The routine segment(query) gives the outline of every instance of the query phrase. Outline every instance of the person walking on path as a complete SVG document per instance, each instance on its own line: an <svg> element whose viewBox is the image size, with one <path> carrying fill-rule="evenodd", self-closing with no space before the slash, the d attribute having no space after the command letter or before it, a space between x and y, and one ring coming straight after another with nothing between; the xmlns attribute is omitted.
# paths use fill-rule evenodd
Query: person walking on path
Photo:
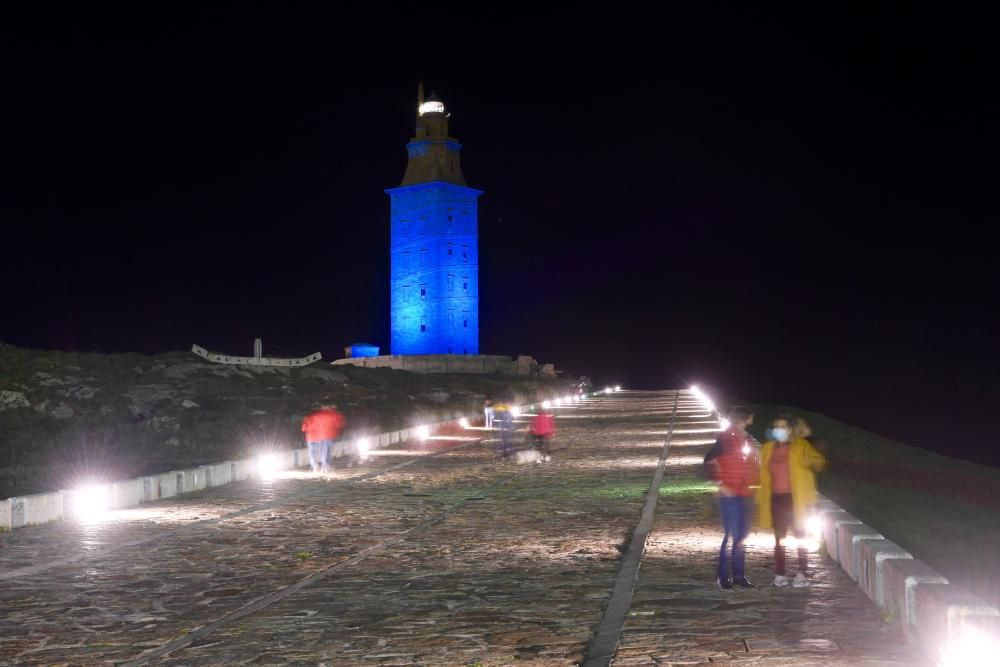
<svg viewBox="0 0 1000 667"><path fill-rule="evenodd" d="M485 419L484 424L486 429L492 429L494 417L495 407L494 402L491 396L487 396L484 401L483 406Z"/></svg>
<svg viewBox="0 0 1000 667"><path fill-rule="evenodd" d="M510 454L513 425L513 415L509 404L506 400L502 399L494 405L494 419L498 424L500 432L499 449L496 451L498 458L505 458Z"/></svg>
<svg viewBox="0 0 1000 667"><path fill-rule="evenodd" d="M301 429L304 434L308 449L312 472L324 474L331 472L330 458L331 448L339 436L344 424L344 416L336 410L336 405L328 403L307 415L303 420Z"/></svg>
<svg viewBox="0 0 1000 667"><path fill-rule="evenodd" d="M747 435L746 428L753 420L753 412L743 407L734 407L729 414L730 426L720 434L716 442L706 455L704 461L708 476L718 485L718 498L724 533L719 555L717 584L723 589L744 588L757 588L745 575L745 540L749 532L753 500L751 487L757 484L759 475L757 454ZM731 539L731 558L726 549Z"/></svg>
<svg viewBox="0 0 1000 667"><path fill-rule="evenodd" d="M537 449L544 462L550 460L550 456L549 443L555 432L555 418L548 409L542 407L538 411L532 421L529 433L532 441L532 446Z"/></svg>
<svg viewBox="0 0 1000 667"><path fill-rule="evenodd" d="M761 446L760 485L757 491L757 525L763 529L773 528L775 537L774 557L775 563L774 586L804 587L809 585L808 573L808 553L803 542L806 535L806 523L817 497L816 484L816 473L826 467L826 458L805 439L809 426L802 421L803 428L783 416L774 420L770 433L771 438ZM798 571L793 580L787 576L784 539L790 531L796 539L798 556Z"/></svg>

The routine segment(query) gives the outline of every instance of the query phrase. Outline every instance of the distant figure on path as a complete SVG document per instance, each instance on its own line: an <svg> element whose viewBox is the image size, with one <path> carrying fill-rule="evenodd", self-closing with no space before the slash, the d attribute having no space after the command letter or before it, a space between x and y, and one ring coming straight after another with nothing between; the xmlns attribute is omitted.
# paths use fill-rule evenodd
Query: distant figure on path
<svg viewBox="0 0 1000 667"><path fill-rule="evenodd" d="M817 497L815 473L826 467L826 459L804 437L812 432L804 420L796 420L795 425L788 418L780 417L774 420L770 433L772 439L764 443L761 449L760 486L757 492L757 525L764 529L773 528L775 536L775 574L773 585L779 587L791 585L795 587L809 586L808 571L808 553L802 541L806 536L806 523ZM790 530L798 542L798 571L793 580L786 575L784 538Z"/></svg>
<svg viewBox="0 0 1000 667"><path fill-rule="evenodd" d="M500 434L499 447L497 454L499 458L505 458L509 455L512 443L513 417L509 403L502 399L494 405L494 419L499 424Z"/></svg>
<svg viewBox="0 0 1000 667"><path fill-rule="evenodd" d="M546 461L550 460L549 442L550 442L555 433L555 419L551 412L542 406L538 411L532 421L529 434L532 442L532 447L536 449L542 456L542 460Z"/></svg>
<svg viewBox="0 0 1000 667"><path fill-rule="evenodd" d="M312 472L326 474L332 470L330 463L330 454L332 446L339 436L344 424L344 416L336 410L336 404L329 403L322 405L304 418L301 429L304 434L309 452L310 461Z"/></svg>
<svg viewBox="0 0 1000 667"><path fill-rule="evenodd" d="M724 533L719 555L718 574L718 584L722 589L745 588L757 588L745 575L745 540L749 532L752 513L752 492L750 487L757 484L759 475L757 452L747 435L746 428L753 420L753 412L744 407L734 407L729 414L730 427L720 434L716 442L703 459L709 477L718 485L718 498ZM726 545L732 540L731 564L732 572L730 577L730 560Z"/></svg>
<svg viewBox="0 0 1000 667"><path fill-rule="evenodd" d="M487 396L484 401L483 405L485 418L485 429L492 429L495 409L494 402L491 396Z"/></svg>

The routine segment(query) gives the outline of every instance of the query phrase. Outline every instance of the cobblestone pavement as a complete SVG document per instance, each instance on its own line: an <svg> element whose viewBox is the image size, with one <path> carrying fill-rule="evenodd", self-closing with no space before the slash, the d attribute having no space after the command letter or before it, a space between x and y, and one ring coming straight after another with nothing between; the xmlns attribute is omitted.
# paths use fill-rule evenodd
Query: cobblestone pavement
<svg viewBox="0 0 1000 667"><path fill-rule="evenodd" d="M328 480L293 471L269 482L254 481L225 486L115 514L113 520L87 525L63 522L0 535L0 665L216 664L383 665L571 665L580 662L601 617L663 446L674 402L673 393L626 392L559 409L556 451L548 464L493 463L487 446L478 442L375 476L371 473L414 458L414 450L382 450L369 465L338 471ZM918 664L901 638L882 623L875 609L836 566L813 555L818 584L812 588L723 593L714 587L713 560L720 535L711 498L697 472L712 427L682 402L654 524L615 664L699 664L710 660L746 664ZM764 541L749 554L750 575L766 579L770 548ZM431 446L454 446L458 440L440 440Z"/></svg>

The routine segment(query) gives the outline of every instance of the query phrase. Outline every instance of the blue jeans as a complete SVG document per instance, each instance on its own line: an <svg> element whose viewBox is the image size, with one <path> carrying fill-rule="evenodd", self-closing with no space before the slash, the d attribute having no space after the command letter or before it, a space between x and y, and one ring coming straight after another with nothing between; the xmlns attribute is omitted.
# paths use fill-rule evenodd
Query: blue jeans
<svg viewBox="0 0 1000 667"><path fill-rule="evenodd" d="M324 471L328 469L329 456L331 447L334 441L332 440L321 440L323 441L312 442L308 443L309 455L311 467L313 472Z"/></svg>
<svg viewBox="0 0 1000 667"><path fill-rule="evenodd" d="M732 538L732 578L744 577L745 551L744 541L749 532L752 509L751 505L752 501L751 497L734 496L719 498L720 511L725 534L720 548L718 576L721 581L729 578L730 562L726 547Z"/></svg>

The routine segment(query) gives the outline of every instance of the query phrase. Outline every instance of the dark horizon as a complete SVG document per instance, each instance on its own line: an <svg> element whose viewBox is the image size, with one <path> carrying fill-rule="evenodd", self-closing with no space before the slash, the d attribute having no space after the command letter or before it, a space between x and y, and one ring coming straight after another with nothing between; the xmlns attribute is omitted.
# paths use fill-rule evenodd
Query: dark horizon
<svg viewBox="0 0 1000 667"><path fill-rule="evenodd" d="M69 6L54 15L22 14L1 28L13 71L7 87L9 135L2 186L5 304L0 340L18 346L105 352L188 350L192 344L247 355L256 336L270 351L340 357L344 346L362 340L388 347L388 199L383 191L402 180L419 79L447 102L469 185L480 189L480 346L483 353L528 354L574 374L637 388L675 387L692 382L753 402L795 405L943 454L1000 466L991 416L1000 400L995 254L988 240L997 217L992 51L984 20L927 13L901 4L828 15L737 9L672 14L663 20L539 13L400 17L289 12L232 4L185 14Z"/></svg>

